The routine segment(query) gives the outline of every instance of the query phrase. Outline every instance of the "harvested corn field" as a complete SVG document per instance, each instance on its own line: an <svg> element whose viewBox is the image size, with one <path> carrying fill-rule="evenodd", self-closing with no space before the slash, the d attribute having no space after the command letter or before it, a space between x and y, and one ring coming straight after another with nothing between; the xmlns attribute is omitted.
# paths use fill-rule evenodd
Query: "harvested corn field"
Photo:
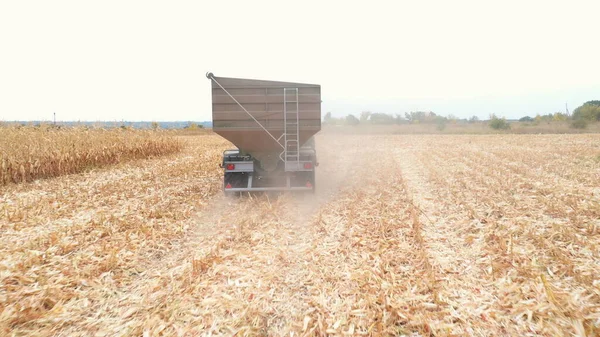
<svg viewBox="0 0 600 337"><path fill-rule="evenodd" d="M316 137L320 164L317 171L316 195L261 195L226 199L221 192L221 152L231 145L215 135L182 137L184 149L178 154L24 184L4 185L0 197L0 331L6 335L130 336L346 336L350 335L389 336L525 336L594 336L600 333L600 137L596 135L488 135L472 136L334 135L325 133Z"/></svg>
<svg viewBox="0 0 600 337"><path fill-rule="evenodd" d="M122 129L108 129L80 127L74 128L57 128L50 125L9 127L0 127L0 186L12 183L29 182L36 179L45 178L80 172L97 167L120 163L133 159L137 159L173 153L180 151L181 143L163 132Z"/></svg>

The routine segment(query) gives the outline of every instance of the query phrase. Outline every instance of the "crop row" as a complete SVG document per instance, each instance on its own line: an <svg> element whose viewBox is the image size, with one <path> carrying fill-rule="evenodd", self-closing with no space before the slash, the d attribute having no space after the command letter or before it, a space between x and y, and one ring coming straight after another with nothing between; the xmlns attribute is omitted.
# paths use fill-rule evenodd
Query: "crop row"
<svg viewBox="0 0 600 337"><path fill-rule="evenodd" d="M53 177L85 171L93 168L120 163L131 160L163 155L177 152L181 150L182 146L181 142L165 133L158 131L113 129L109 130L80 128L60 129L28 127L0 129L0 186L14 183L29 182L37 179Z"/></svg>

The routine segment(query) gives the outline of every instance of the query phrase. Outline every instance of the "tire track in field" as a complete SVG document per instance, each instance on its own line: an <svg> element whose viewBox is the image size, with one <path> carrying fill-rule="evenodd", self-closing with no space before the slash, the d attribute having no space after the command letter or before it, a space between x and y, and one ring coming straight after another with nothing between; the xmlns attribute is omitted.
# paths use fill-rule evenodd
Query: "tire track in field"
<svg viewBox="0 0 600 337"><path fill-rule="evenodd" d="M437 277L439 302L456 322L454 326L460 329L451 331L458 334L496 335L506 333L497 323L493 323L484 313L489 312L494 302L493 290L485 281L488 277L480 265L482 246L482 240L465 240L472 227L469 223L468 216L461 210L445 203L435 192L424 172L427 168L420 164L415 156L415 152L424 150L414 146L404 146L396 151L401 173L413 204L419 213L418 218L421 223L423 240ZM475 320L479 323L476 331L470 326Z"/></svg>
<svg viewBox="0 0 600 337"><path fill-rule="evenodd" d="M235 228L247 218L253 215L251 211L245 213L239 211L246 208L253 199L259 199L266 203L282 201L280 218L288 223L286 228L291 232L301 233L303 229L319 211L322 206L336 197L342 190L347 189L360 182L354 175L353 167L359 167L364 164L360 159L365 156L357 155L356 138L344 136L325 136L319 135L316 141L320 165L317 169L316 180L316 193L287 193L280 195L255 194L251 195L245 194L238 197L227 197L219 193L213 196L203 208L199 211L188 222L190 227L186 236L170 245L177 247L158 259L146 261L147 268L158 269L192 258L199 245L205 244L206 239L216 235L224 230L230 230Z"/></svg>

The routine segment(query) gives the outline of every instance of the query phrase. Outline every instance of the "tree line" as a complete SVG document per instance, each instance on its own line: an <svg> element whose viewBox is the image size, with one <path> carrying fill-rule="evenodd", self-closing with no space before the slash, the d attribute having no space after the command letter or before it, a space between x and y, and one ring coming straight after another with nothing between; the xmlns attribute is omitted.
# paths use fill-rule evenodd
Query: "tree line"
<svg viewBox="0 0 600 337"><path fill-rule="evenodd" d="M336 118L329 112L324 116L323 123L330 125L351 125L368 124L379 125L402 124L436 124L439 129L443 129L447 123L475 123L481 121L476 115L469 118L459 118L451 114L447 116L439 115L431 111L423 111L407 112L403 114L390 114L367 111L363 111L358 117L350 113L345 117ZM525 116L519 119L520 122L529 122L535 124L542 122L565 121L571 121L573 127L578 128L586 127L588 122L593 121L600 121L600 100L593 100L585 103L574 110L572 116L562 112L551 113L544 115L537 114L535 117ZM489 120L486 120L492 129L510 129L510 123L503 117L499 117L495 114L491 114Z"/></svg>

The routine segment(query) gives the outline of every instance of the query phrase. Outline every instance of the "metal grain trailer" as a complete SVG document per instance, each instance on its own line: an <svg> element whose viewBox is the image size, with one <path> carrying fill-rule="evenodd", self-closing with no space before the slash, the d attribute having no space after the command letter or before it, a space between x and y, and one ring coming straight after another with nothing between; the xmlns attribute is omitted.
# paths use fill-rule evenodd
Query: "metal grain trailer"
<svg viewBox="0 0 600 337"><path fill-rule="evenodd" d="M315 191L315 168L318 164L313 136L321 130L321 98L320 85L233 78L216 77L211 73L206 73L212 84L212 103L213 131L220 135L234 144L237 148L223 152L224 186L225 193L257 191Z"/></svg>

